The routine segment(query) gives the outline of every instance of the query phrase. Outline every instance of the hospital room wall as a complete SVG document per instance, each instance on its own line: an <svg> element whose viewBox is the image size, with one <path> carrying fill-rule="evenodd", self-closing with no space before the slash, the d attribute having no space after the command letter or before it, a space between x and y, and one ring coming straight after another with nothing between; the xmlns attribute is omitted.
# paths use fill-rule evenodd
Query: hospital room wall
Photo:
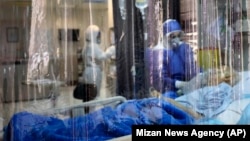
<svg viewBox="0 0 250 141"><path fill-rule="evenodd" d="M109 28L113 26L112 4L111 0L107 0L107 2L102 4L93 4L90 11L89 5L86 3L82 3L82 5L78 5L74 8L66 7L60 7L51 1L47 0L47 7L42 12L47 12L45 19L45 24L41 25L42 30L47 33L47 38L51 38L54 42L50 46L51 48L55 48L59 51L59 55L54 57L58 57L60 62L60 79L71 84L78 80L78 64L80 64L77 59L77 50L83 48L84 44L84 32L89 24L95 24L99 26L102 32L102 45L103 49L107 48L110 44L109 36ZM25 77L18 77L18 79L12 76L18 75L22 75L27 72L28 52L29 51L31 20L32 12L31 1L14 2L2 1L0 3L1 8L0 13L0 45L1 43L0 52L0 65L1 69L0 82L0 92L1 100L4 101L4 96L11 95L10 99L21 94L20 90ZM80 34L79 41L75 42L69 41L59 41L58 36L58 28L75 28L80 30ZM10 27L15 27L14 33L11 31L11 37L15 41L9 41L7 38L7 29ZM8 83L5 86L4 83Z"/></svg>
<svg viewBox="0 0 250 141"><path fill-rule="evenodd" d="M27 60L26 60L28 48L30 21L30 15L31 17L30 8L31 8L30 3L26 2L22 4L13 5L13 3L6 1L7 2L1 1L0 4L0 61L0 95L1 101L4 101L17 93L22 88L14 87L21 83L20 77L21 78L23 74L22 72L15 73L16 70L23 67L27 65ZM19 74L18 78L15 74Z"/></svg>

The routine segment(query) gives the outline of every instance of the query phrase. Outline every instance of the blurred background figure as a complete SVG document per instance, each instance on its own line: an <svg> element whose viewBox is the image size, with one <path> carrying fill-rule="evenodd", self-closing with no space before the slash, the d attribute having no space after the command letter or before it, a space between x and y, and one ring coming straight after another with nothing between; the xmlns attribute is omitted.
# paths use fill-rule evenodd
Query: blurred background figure
<svg viewBox="0 0 250 141"><path fill-rule="evenodd" d="M111 96L115 96L116 94L116 76L117 78L116 72L117 74L116 69L116 57L115 50L115 46L114 44L112 45L111 46L107 48L105 52L108 54L112 54L112 57L111 55L110 59L107 60L107 86L110 91Z"/></svg>
<svg viewBox="0 0 250 141"><path fill-rule="evenodd" d="M117 78L116 80L117 75L116 72L117 74L116 67L116 54L115 39L114 28L112 28L114 27L110 28L110 46L105 50L106 54L111 54L111 56L109 60L108 58L106 65L107 65L106 68L107 68L106 71L106 75L107 77L106 76L107 88L108 88L111 95L111 96L115 96L116 94L116 82Z"/></svg>
<svg viewBox="0 0 250 141"><path fill-rule="evenodd" d="M91 25L86 29L85 36L85 47L84 47L82 52L83 60L83 71L82 78L83 83L88 84L95 84L97 88L97 97L100 96L100 92L102 80L103 61L104 61L112 56L112 54L108 52L105 53L102 49L100 45L101 41L101 32L98 26L96 25Z"/></svg>

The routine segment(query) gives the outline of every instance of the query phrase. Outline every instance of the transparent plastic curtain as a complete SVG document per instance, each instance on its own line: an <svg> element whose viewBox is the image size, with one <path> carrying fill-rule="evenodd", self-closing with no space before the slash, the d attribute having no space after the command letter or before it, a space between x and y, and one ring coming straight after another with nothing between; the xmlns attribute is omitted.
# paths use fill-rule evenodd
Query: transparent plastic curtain
<svg viewBox="0 0 250 141"><path fill-rule="evenodd" d="M11 113L18 111L24 107L24 105L16 105L14 101L18 101L21 99L25 99L25 96L21 95L24 90L21 83L25 79L25 75L28 55L28 51L27 51L29 39L29 32L31 11L31 7L28 2L21 4L21 3L14 5L12 1L4 0L0 2L1 8L0 21L1 21L0 25L1 37L0 41L1 45L1 50L0 52L1 56L0 63L1 61L0 68L0 100L1 98L0 109L1 125L6 125L6 124L11 116L10 112Z"/></svg>
<svg viewBox="0 0 250 141"><path fill-rule="evenodd" d="M94 24L100 26L101 36L101 43L100 47L103 51L110 46L111 42L109 39L110 28L113 27L111 14L112 10L112 4L107 9L108 1L102 1L99 8L99 2L79 0L47 0L41 1L37 0L27 1L0 1L3 6L1 14L1 18L5 18L1 24L4 28L2 30L1 37L6 37L1 39L4 47L1 52L2 56L0 61L6 64L1 65L1 101L10 103L2 105L10 110L0 110L4 113L10 111L5 118L1 112L1 116L7 121L15 113L24 110L35 112L40 112L46 109L58 106L63 106L68 105L64 97L60 98L60 87L67 85L74 87L82 73L84 67L82 63L82 52L85 42L85 31L89 25ZM73 99L73 88L63 93L67 93L67 96ZM106 87L106 79L103 79L104 87ZM21 43L20 48L24 50L18 50L20 41ZM12 14L4 16L6 12ZM20 63L21 60L21 67L15 63ZM102 73L106 73L104 68ZM108 20L104 19L109 16ZM7 5L7 9L3 7ZM10 21L8 24L6 21ZM104 62L100 65L102 66Z"/></svg>
<svg viewBox="0 0 250 141"><path fill-rule="evenodd" d="M215 115L219 113L227 114L226 110L230 104L245 107L244 102L241 103L241 98L246 96L249 91L246 87L248 82L246 81L249 77L247 72L249 64L249 40L248 42L249 25L247 17L249 9L245 1L201 1L180 1L180 19L178 19L184 32L183 41L187 43L191 46L194 53L194 58L200 72L192 79L187 81L187 85L182 90L185 94L175 99L175 100L181 103L185 103L184 105L199 113L202 113L205 118L197 122L197 124L204 124L216 122L217 117ZM165 78L162 72L164 65L164 58L162 58L165 51L161 44L147 47L149 51L145 58L147 65L149 81L149 86L161 93L159 96L164 97L164 84ZM174 5L169 4L166 8L168 19L174 18L174 14L171 14ZM220 122L222 123L231 123L239 118L232 113L231 119ZM163 51L162 52L158 51L159 55L152 55L157 48ZM153 20L151 19L149 23L155 20L161 23L164 22L154 18L158 16L154 16ZM177 64L174 65L172 67L177 69ZM154 62L158 62L158 65L154 66ZM162 33L162 24L159 32ZM150 6L157 6L155 3ZM186 61L190 59L186 57ZM157 81L153 81L156 77ZM149 34L149 40L155 37L150 38ZM206 119L211 117L211 120ZM155 10L157 14L157 8ZM168 58L171 56L165 56Z"/></svg>
<svg viewBox="0 0 250 141"><path fill-rule="evenodd" d="M209 3L206 1L202 1L200 6L199 23L200 34L199 39L200 43L198 57L201 67L206 68L215 68L223 66L227 66L231 68L240 72L243 71L248 70L249 66L249 60L248 34L249 30L248 30L247 9L246 1L216 1L216 0Z"/></svg>
<svg viewBox="0 0 250 141"><path fill-rule="evenodd" d="M43 1L31 0L31 6L32 12L30 17L31 23L29 29L30 33L29 39L28 54L27 63L28 61L27 67L25 71L26 76L22 84L28 87L28 91L22 95L27 95L27 102L34 100L33 106L32 104L24 110L30 111L37 112L45 110L45 109L55 107L56 100L60 93L59 87L66 83L60 79L60 69L59 52L58 31L56 25L56 1Z"/></svg>
<svg viewBox="0 0 250 141"><path fill-rule="evenodd" d="M201 31L201 40L203 40L201 43L202 48L209 47L215 47L219 49L220 55L223 55L219 59L218 65L226 65L231 66L238 71L247 70L249 65L248 56L247 37L246 33L248 33L247 6L245 1L214 1L208 4L206 1L202 1L201 8ZM214 5L215 9L208 8L210 4Z"/></svg>
<svg viewBox="0 0 250 141"><path fill-rule="evenodd" d="M197 53L197 63L203 70L203 74L207 75L208 85L215 88L212 93L205 92L210 88L202 87L200 93L199 98L197 98L199 104L207 102L205 101L210 101L210 106L206 105L202 108L214 109L218 101L222 102L221 105L227 106L222 111L227 114L224 110L232 105L236 107L244 107L244 99L240 99L248 93L248 89L245 87L248 85L246 79L248 78L249 62L249 40L248 42L249 24L247 18L249 8L245 1L233 1L229 0L221 1L217 0L211 1L197 1L197 16L196 14L198 34L196 39L198 44ZM231 89L228 96L226 90L223 90L226 95L222 96L220 92L212 98L208 96L222 88L222 82L225 82L231 86L227 88ZM232 113L232 116L228 117L228 121L221 121L221 123L229 123L233 121L237 121L239 118ZM201 123L217 122L216 120L216 116L212 116L211 120L203 119ZM207 111L206 115L213 115L216 110ZM221 98L226 98L227 102L223 102ZM202 96L202 93L207 93L207 96ZM201 83L196 81L199 85ZM198 92L196 90L192 93ZM192 100L190 98L186 101ZM228 67L228 70L224 69ZM227 98L223 97L227 95Z"/></svg>
<svg viewBox="0 0 250 141"><path fill-rule="evenodd" d="M41 113L41 111L46 111L46 109L51 108L65 107L76 103L71 102L75 99L73 96L73 91L77 84L83 82L82 75L85 67L90 64L83 63L83 51L86 45L86 37L85 32L89 25L96 25L100 27L101 36L101 42L100 49L104 51L108 46L108 38L109 26L109 22L104 22L104 19L108 14L105 3L100 9L95 7L95 2L78 0L39 1L35 0L32 3L32 11L30 33L29 55L27 71L27 76L25 82L26 85L37 88L28 94L31 96L30 100L34 100L35 104L24 110ZM102 76L97 78L104 81L100 83L105 87L106 85L106 79L102 79ZM94 79L97 75L90 73L87 77ZM100 65L102 69L102 73L106 73L103 67L104 60ZM93 58L98 57L99 54L91 54ZM82 95L87 94L87 90L79 93ZM103 91L102 96L107 94Z"/></svg>
<svg viewBox="0 0 250 141"><path fill-rule="evenodd" d="M1 52L1 105L1 116L4 121L4 125L6 125L13 114L23 111L28 111L37 113L56 106L65 106L65 100L69 98L62 97L58 98L60 94L60 87L66 84L74 84L77 80L76 49L78 48L73 46L71 41L66 41L64 45L59 46L59 35L58 33L62 26L58 24L62 10L64 13L68 11L60 9L59 3L56 1L41 1L37 0L23 1L7 1L1 1L1 28L2 34L1 42L3 45ZM68 95L72 96L71 90ZM70 18L74 14L70 13Z"/></svg>
<svg viewBox="0 0 250 141"><path fill-rule="evenodd" d="M109 0L105 1L93 0L32 0L30 5L14 6L1 9L11 11L11 15L6 18L15 26L20 25L27 35L21 36L23 32L14 29L6 30L9 23L1 22L2 36L6 34L6 38L0 38L3 47L0 53L3 57L2 59L0 81L1 102L0 120L3 119L6 126L12 118L11 124L6 131L10 138L20 139L31 138L35 140L52 138L60 140L75 139L92 140L105 140L131 134L131 125L136 124L184 124L249 124L249 96L250 92L249 85L250 81L249 62L249 9L247 0L238 1L234 0L180 0L175 4L176 0ZM179 22L182 33L175 36L182 37L178 45L192 48L181 54L175 54L180 48L170 48L163 26L166 19L175 19ZM116 107L102 107L94 106L90 108L77 107L76 113L69 111L75 105L88 103L91 99L97 103L102 99L115 96L124 96L127 101ZM72 93L78 84L92 84L97 85L98 93L94 93L91 98L85 101L81 98L76 100ZM24 66L20 69L16 62L8 61L8 57L21 59ZM108 69L110 64L109 60L115 65L117 73L111 76ZM180 83L171 83L164 77L168 74ZM24 51L17 50L17 42L23 41ZM109 41L111 35L113 26L114 30L115 41ZM79 95L93 94L88 91L80 91ZM109 48L115 45L115 50L110 55ZM188 66L191 61L198 67L192 68ZM14 20L17 16L22 19L20 23ZM187 53L193 52L192 56L185 58ZM183 73L181 77L175 77L179 72ZM0 12L2 19L5 12ZM194 71L198 74L191 77ZM14 35L20 35L20 40ZM111 60L114 53L116 58ZM182 68L189 68L182 72ZM99 5L102 1L105 5ZM13 114L17 114L13 120ZM5 101L8 96L9 101Z"/></svg>
<svg viewBox="0 0 250 141"><path fill-rule="evenodd" d="M148 33L147 43L145 47L145 55L144 59L148 61L146 61L146 66L148 81L146 81L148 84L148 91L150 90L150 86L152 86L153 80L152 76L153 66L150 65L149 62L153 62L154 60L153 58L149 57L148 56L148 49L151 49L156 48L162 46L163 38L163 32L162 28L163 24L163 6L162 1L156 0L154 1L148 1L149 5L147 16L147 21L151 21L149 22L144 21L148 24L147 25ZM159 84L161 88L162 85L163 84ZM150 54L152 55L151 52ZM160 65L159 67L161 67Z"/></svg>
<svg viewBox="0 0 250 141"><path fill-rule="evenodd" d="M113 1L114 7L114 23L116 38L117 52L116 50L117 58L117 94L125 97L128 99L134 99L146 97L148 96L148 89L147 82L149 81L146 74L147 73L146 64L147 62L145 56L147 46L152 46L157 42L155 37L154 39L154 35L158 36L158 34L154 32L157 30L157 26L151 28L152 24L156 23L154 15L156 15L152 9L154 6L150 7L149 5L155 1L149 1L145 0L141 1L130 1L121 0L117 1ZM148 14L151 13L151 15Z"/></svg>

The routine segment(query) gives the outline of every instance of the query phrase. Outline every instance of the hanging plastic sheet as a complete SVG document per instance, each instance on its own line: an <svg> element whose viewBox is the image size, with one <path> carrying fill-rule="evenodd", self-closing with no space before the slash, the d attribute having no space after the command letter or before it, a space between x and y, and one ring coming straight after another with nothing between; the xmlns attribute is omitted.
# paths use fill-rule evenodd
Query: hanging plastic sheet
<svg viewBox="0 0 250 141"><path fill-rule="evenodd" d="M14 139L39 140L55 139L62 140L106 140L111 139L118 140L125 135L127 140L131 140L132 125L166 125L186 125L219 124L226 125L249 124L250 85L249 58L249 21L250 9L248 0L237 1L233 0L132 0L53 0L12 1L3 0L0 15L1 35L0 42L2 46L1 50L0 89L1 100L0 123L3 127L2 132L4 140ZM83 86L78 90L76 86Z"/></svg>

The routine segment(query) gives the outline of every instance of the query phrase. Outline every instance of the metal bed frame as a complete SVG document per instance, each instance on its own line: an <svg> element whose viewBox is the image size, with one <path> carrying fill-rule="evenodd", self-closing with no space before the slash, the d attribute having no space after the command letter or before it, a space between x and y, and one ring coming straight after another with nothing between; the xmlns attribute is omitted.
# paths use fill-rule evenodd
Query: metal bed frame
<svg viewBox="0 0 250 141"><path fill-rule="evenodd" d="M115 97L110 97L103 99L92 100L87 102L83 102L83 103L70 106L68 106L57 108L53 108L47 109L43 111L38 112L38 114L46 115L49 116L58 117L60 118L61 116L68 117L74 117L79 115L83 115L88 113L88 111L86 111L86 108L98 107L110 106L115 107L120 104L127 101L127 100L125 97L121 96L113 96Z"/></svg>

